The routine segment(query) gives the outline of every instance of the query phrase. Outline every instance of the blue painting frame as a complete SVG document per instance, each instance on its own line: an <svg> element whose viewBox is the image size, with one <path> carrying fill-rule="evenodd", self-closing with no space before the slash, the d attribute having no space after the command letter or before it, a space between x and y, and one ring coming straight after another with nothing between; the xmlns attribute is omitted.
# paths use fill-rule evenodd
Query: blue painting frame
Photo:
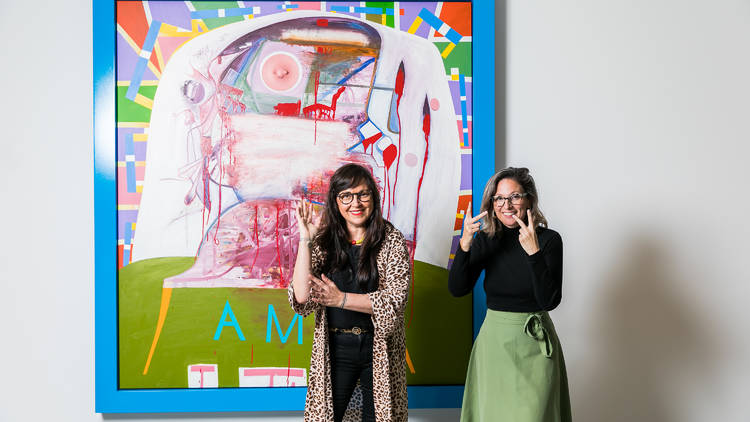
<svg viewBox="0 0 750 422"><path fill-rule="evenodd" d="M95 411L99 413L204 412L227 411L298 411L304 408L306 388L248 388L118 390L117 258L116 205L115 60L116 21L114 0L93 0L93 67L94 123L95 287ZM473 0L472 5L472 50L473 86L480 86L473 93L473 187L473 213L478 213L484 183L495 171L495 0ZM409 408L460 408L464 385L442 386L408 386ZM486 298L480 280L475 287L473 297L473 329L475 338L486 313Z"/></svg>

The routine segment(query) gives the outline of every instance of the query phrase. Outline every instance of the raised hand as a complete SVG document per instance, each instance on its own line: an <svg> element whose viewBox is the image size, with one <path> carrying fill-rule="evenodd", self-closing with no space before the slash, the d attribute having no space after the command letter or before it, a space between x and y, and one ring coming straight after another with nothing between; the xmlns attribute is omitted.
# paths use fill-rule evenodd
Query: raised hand
<svg viewBox="0 0 750 422"><path fill-rule="evenodd" d="M323 274L320 279L311 275L309 277L311 284L311 299L319 304L330 307L340 307L343 301L344 293L340 291L334 283Z"/></svg>
<svg viewBox="0 0 750 422"><path fill-rule="evenodd" d="M528 225L524 224L524 222L515 215L512 216L518 223L520 228L519 235L519 242L528 255L533 255L540 250L534 222L531 210L527 209L527 217Z"/></svg>
<svg viewBox="0 0 750 422"><path fill-rule="evenodd" d="M309 241L314 237L317 232L319 227L314 218L314 212L312 203L304 199L300 201L296 210L296 215L300 237L301 239L305 238Z"/></svg>
<svg viewBox="0 0 750 422"><path fill-rule="evenodd" d="M480 228L482 222L478 221L487 215L487 210L474 217L471 216L471 203L469 203L464 215L463 233L460 242L461 249L465 252L469 251L474 235Z"/></svg>

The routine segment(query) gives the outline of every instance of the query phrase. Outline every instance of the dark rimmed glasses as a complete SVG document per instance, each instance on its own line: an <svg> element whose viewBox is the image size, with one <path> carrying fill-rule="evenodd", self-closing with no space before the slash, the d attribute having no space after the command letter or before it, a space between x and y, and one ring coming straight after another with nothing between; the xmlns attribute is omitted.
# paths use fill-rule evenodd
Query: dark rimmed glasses
<svg viewBox="0 0 750 422"><path fill-rule="evenodd" d="M528 193L514 193L507 197L504 197L500 195L493 196L492 199L495 206L500 207L504 205L506 200L510 200L511 205L520 205L524 197L528 195Z"/></svg>
<svg viewBox="0 0 750 422"><path fill-rule="evenodd" d="M344 205L348 204L352 202L355 196L358 198L359 202L363 203L370 202L372 195L369 190L365 190L357 193L343 192L337 195L337 197Z"/></svg>

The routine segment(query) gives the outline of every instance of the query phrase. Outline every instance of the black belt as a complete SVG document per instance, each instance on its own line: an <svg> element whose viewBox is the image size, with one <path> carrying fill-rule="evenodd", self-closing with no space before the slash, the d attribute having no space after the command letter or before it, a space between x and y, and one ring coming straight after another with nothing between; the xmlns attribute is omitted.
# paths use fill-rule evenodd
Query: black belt
<svg viewBox="0 0 750 422"><path fill-rule="evenodd" d="M350 329L337 328L333 327L329 328L329 331L333 333L342 334L351 334L358 335L369 332L369 330L360 328L361 327L356 327L356 326Z"/></svg>

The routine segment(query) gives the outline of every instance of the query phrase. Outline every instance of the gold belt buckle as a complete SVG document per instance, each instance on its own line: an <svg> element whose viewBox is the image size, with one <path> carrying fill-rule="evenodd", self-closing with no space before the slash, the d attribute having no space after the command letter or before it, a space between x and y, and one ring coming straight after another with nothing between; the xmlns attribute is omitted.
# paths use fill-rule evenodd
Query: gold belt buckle
<svg viewBox="0 0 750 422"><path fill-rule="evenodd" d="M362 329L359 327L354 326L351 330L352 333L356 335L360 335L362 333Z"/></svg>

